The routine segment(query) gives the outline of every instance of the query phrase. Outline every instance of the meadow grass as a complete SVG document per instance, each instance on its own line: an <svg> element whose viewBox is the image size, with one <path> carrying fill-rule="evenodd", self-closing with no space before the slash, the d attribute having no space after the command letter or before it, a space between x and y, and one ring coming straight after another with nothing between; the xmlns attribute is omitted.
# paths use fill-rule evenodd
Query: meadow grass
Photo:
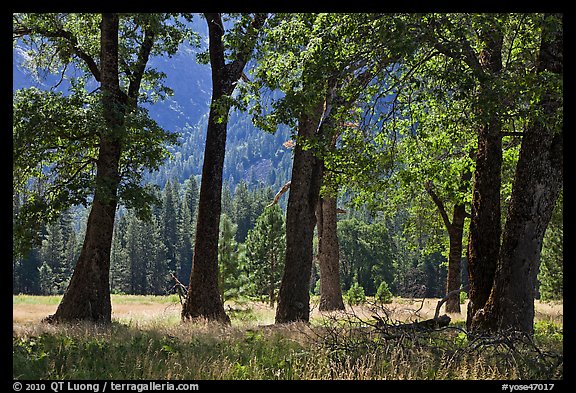
<svg viewBox="0 0 576 393"><path fill-rule="evenodd" d="M25 295L21 294L19 295L13 295L13 306L21 305L25 304L36 305L58 305L62 297L61 295L47 296Z"/></svg>
<svg viewBox="0 0 576 393"><path fill-rule="evenodd" d="M233 324L228 326L202 321L181 323L178 299L154 297L114 296L112 305L117 309L113 324L106 326L83 323L52 326L29 320L13 322L13 378L18 379L185 379L192 380L215 379L263 379L267 380L322 379L562 379L562 322L549 316L535 323L536 333L532 342L536 347L520 342L512 349L499 342L473 342L457 328L462 326L462 320L454 324L455 329L426 336L406 337L402 340L389 340L375 335L359 336L352 323L345 323L350 314L323 316L316 312L310 324L297 323L278 326L273 324L274 310L265 304L254 302L233 303L226 307ZM30 307L32 299L15 296L14 309ZM39 302L53 308L53 299L36 297Z"/></svg>

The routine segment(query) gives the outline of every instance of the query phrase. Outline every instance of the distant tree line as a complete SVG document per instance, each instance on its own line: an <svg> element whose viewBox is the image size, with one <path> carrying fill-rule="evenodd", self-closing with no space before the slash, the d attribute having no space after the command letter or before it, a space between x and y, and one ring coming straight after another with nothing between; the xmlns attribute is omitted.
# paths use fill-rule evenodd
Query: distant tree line
<svg viewBox="0 0 576 393"><path fill-rule="evenodd" d="M152 221L141 221L131 209L120 209L114 230L111 258L111 292L121 294L148 294L163 295L174 292L173 272L181 283L187 284L191 269L194 232L199 189L197 179L193 176L183 183L168 181L163 189L158 189L160 204L153 209ZM375 296L380 285L385 282L393 295L410 298L442 297L446 286L447 262L444 253L424 247L418 249L410 246L413 241L404 237L400 228L381 217L375 218L355 210L350 210L338 220L341 289L344 294L355 285L361 287L366 296ZM219 240L219 256L221 288L224 301L241 297L250 297L276 303L284 261L285 212L278 205L266 208L274 196L271 187L250 188L246 182L241 181L233 190L226 183L223 192L223 216ZM13 259L13 294L51 295L63 294L68 284L74 267L73 262L79 254L86 223L86 209L79 207L66 212L44 228L41 245L31 250L26 257ZM559 203L545 239L539 283L540 298L547 300L562 299L563 256L561 247L563 227L562 203ZM320 295L319 266L315 263L310 274L310 293ZM462 280L466 286L467 272L463 269Z"/></svg>

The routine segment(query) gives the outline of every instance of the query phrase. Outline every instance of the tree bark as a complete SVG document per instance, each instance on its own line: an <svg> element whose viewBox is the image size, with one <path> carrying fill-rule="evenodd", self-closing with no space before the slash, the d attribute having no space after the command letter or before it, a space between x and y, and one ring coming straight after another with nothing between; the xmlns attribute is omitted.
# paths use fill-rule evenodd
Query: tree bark
<svg viewBox="0 0 576 393"><path fill-rule="evenodd" d="M497 111L488 108L498 107L499 96L492 86L502 67L501 55L503 38L501 31L493 30L484 33L485 49L480 52L478 61L482 72L479 76L480 92L478 103L480 107L480 115L486 119L484 124L478 129L478 146L474 179L471 217L467 255L469 280L469 301L467 313L467 327L471 328L472 318L477 311L482 308L488 299L493 283L500 246L501 230L501 208L500 204L502 148L501 124Z"/></svg>
<svg viewBox="0 0 576 393"><path fill-rule="evenodd" d="M310 113L302 114L299 119L298 134L299 140L295 149L287 212L286 229L286 250L285 267L278 298L279 299L275 322L282 323L309 320L309 284L312 266L313 252L313 233L317 218L315 212L323 179L324 167L323 158L312 148L303 149L301 145L312 138L324 147L335 146L336 118L334 113L352 104L357 98L361 90L372 78L372 73L368 70L355 77L351 77L347 80L340 80L334 76L327 78L327 93L323 103L317 103ZM350 83L349 87L356 83L358 88L353 96L344 97L338 92L346 83Z"/></svg>
<svg viewBox="0 0 576 393"><path fill-rule="evenodd" d="M230 106L221 102L224 97L232 92L233 87L226 72L223 41L224 29L219 14L205 14L209 30L209 46L212 74L212 96L208 122L197 217L196 235L191 273L187 297L182 310L182 319L201 317L229 324L230 320L224 310L223 303L218 286L219 271L218 264L218 248L221 205L223 165L224 163L228 113Z"/></svg>
<svg viewBox="0 0 576 393"><path fill-rule="evenodd" d="M465 204L459 204L454 206L451 226L449 230L449 245L448 268L446 290L446 294L454 294L447 298L445 308L446 313L461 313L460 298L458 295L454 295L461 287L461 264L463 245L462 245L464 225L464 220L466 216L465 208Z"/></svg>
<svg viewBox="0 0 576 393"><path fill-rule="evenodd" d="M85 320L107 323L111 322L111 309L109 280L110 254L117 201L117 191L120 180L119 163L121 152L121 139L124 125L125 101L119 86L118 71L118 34L119 22L117 14L103 14L101 28L101 67L100 71L102 91L102 100L106 129L100 138L100 145L97 162L96 188L88 222L83 246L69 285L55 314L46 318L50 322Z"/></svg>
<svg viewBox="0 0 576 393"><path fill-rule="evenodd" d="M288 199L286 225L286 243L285 266L278 297L278 304L275 319L275 323L284 323L309 320L309 285L312 266L313 252L313 238L316 221L315 210L317 205L322 178L322 160L316 157L312 149L303 149L303 144L315 134L322 114L322 105L318 105L310 115L302 115L299 120L298 129L298 142L295 148L289 198Z"/></svg>
<svg viewBox="0 0 576 393"><path fill-rule="evenodd" d="M500 244L501 228L500 197L502 153L499 126L482 128L479 133L474 186L467 258L468 262L469 288L469 301L467 313L467 327L470 329L472 318L477 311L482 308L488 299L493 283Z"/></svg>
<svg viewBox="0 0 576 393"><path fill-rule="evenodd" d="M492 292L483 310L475 315L472 325L473 330L495 331L510 330L533 334L535 290L543 238L562 186L563 178L563 131L551 125L562 105L561 99L548 92L544 92L541 101L542 116L538 119L534 119L524 132L520 153L515 175L510 203ZM546 71L562 75L562 23L551 32L548 24L544 24L540 52L540 61L537 69L539 73ZM561 22L563 16L557 15L552 17Z"/></svg>
<svg viewBox="0 0 576 393"><path fill-rule="evenodd" d="M223 168L225 152L228 116L231 105L228 99L235 87L235 83L239 80L255 44L258 29L264 24L266 14L256 14L246 32L243 43L238 49L236 59L229 64L225 64L224 27L219 13L205 13L209 34L209 49L212 74L212 97L209 115L199 200L195 244L188 293L181 315L183 320L199 317L230 324L230 320L224 311L223 302L218 289L218 247L221 206Z"/></svg>
<svg viewBox="0 0 576 393"><path fill-rule="evenodd" d="M318 261L320 269L320 298L319 311L345 310L340 283L339 260L339 247L337 233L337 201L336 197L319 198L317 213L318 251Z"/></svg>
<svg viewBox="0 0 576 393"><path fill-rule="evenodd" d="M446 298L446 312L457 313L461 313L459 298L455 293L461 288L461 260L463 247L462 242L464 223L466 217L465 204L455 204L453 209L452 222L449 218L444 204L435 192L431 180L425 184L425 189L432 199L438 209L449 237L448 271L446 289L446 294L453 294ZM471 172L465 172L461 178L462 182L468 182L471 177ZM462 183L462 188L464 188L464 183Z"/></svg>

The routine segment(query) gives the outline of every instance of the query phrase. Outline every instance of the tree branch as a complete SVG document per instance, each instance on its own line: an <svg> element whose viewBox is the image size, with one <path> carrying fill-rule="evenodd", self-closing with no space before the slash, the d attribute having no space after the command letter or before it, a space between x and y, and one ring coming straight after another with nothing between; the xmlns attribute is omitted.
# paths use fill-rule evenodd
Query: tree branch
<svg viewBox="0 0 576 393"><path fill-rule="evenodd" d="M77 38L70 32L63 29L58 29L52 30L35 27L34 28L26 27L17 27L13 29L13 37L22 37L28 35L38 34L47 38L62 38L68 42L73 53L77 55L80 59L84 61L96 80L96 81L100 82L100 70L94 59L88 54L79 48Z"/></svg>
<svg viewBox="0 0 576 393"><path fill-rule="evenodd" d="M433 184L431 180L428 180L425 184L425 188L428 194L429 194L436 205L444 222L445 226L448 231L451 231L452 225L446 212L445 207L443 203L434 191L433 188Z"/></svg>
<svg viewBox="0 0 576 393"><path fill-rule="evenodd" d="M450 298L454 296L459 295L460 292L464 290L463 288L458 288L460 289L453 290L451 291L447 294L438 302L433 319L436 320L438 319L440 310L442 305Z"/></svg>
<svg viewBox="0 0 576 393"><path fill-rule="evenodd" d="M267 18L267 13L256 13L252 19L243 36L241 41L243 44L236 52L235 60L225 66L226 68L227 74L231 82L235 82L242 77L243 70L250 57L255 45L256 40L258 36L258 32L264 24Z"/></svg>
<svg viewBox="0 0 576 393"><path fill-rule="evenodd" d="M460 36L458 42L453 41L443 37L439 29L439 25L436 21L432 21L432 30L433 36L426 37L436 50L444 55L456 60L461 60L465 62L476 75L483 75L484 73L482 66L468 40L464 36ZM437 38L440 38L447 42L448 44L442 42Z"/></svg>
<svg viewBox="0 0 576 393"><path fill-rule="evenodd" d="M273 202L272 202L268 205L265 207L270 207L278 203L278 201L282 195L286 192L287 192L290 187L291 183L291 181L288 181L278 192L275 196Z"/></svg>
<svg viewBox="0 0 576 393"><path fill-rule="evenodd" d="M129 78L130 82L128 90L128 97L133 100L137 99L145 69L147 63L153 46L154 45L155 33L148 28L144 29L144 40L140 47L137 60L133 72L130 73Z"/></svg>

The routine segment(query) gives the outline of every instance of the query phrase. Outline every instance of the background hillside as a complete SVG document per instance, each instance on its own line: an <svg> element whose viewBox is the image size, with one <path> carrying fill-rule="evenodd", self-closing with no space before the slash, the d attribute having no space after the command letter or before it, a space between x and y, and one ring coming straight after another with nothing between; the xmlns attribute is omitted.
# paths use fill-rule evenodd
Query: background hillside
<svg viewBox="0 0 576 393"><path fill-rule="evenodd" d="M192 175L201 176L208 113L211 96L211 81L210 66L201 64L196 61L196 54L199 50L186 43L180 46L179 52L173 57L157 57L151 60L150 65L166 74L165 85L174 90L174 95L166 99L148 107L152 118L165 129L180 134L179 145L169 147L172 157L156 173L151 173L146 177L148 181L163 188L168 180L175 180L182 183ZM288 128L281 128L274 135L255 128L247 114L232 111L228 128L226 157L224 167L224 179L233 191L242 179L252 187L271 186L274 190L285 183L290 176L292 153L281 144L291 137ZM18 46L13 49L13 90L33 86L44 89L50 89L58 84L60 76L48 74L34 75L23 66L26 57L22 48ZM56 89L65 92L69 85L65 80Z"/></svg>

